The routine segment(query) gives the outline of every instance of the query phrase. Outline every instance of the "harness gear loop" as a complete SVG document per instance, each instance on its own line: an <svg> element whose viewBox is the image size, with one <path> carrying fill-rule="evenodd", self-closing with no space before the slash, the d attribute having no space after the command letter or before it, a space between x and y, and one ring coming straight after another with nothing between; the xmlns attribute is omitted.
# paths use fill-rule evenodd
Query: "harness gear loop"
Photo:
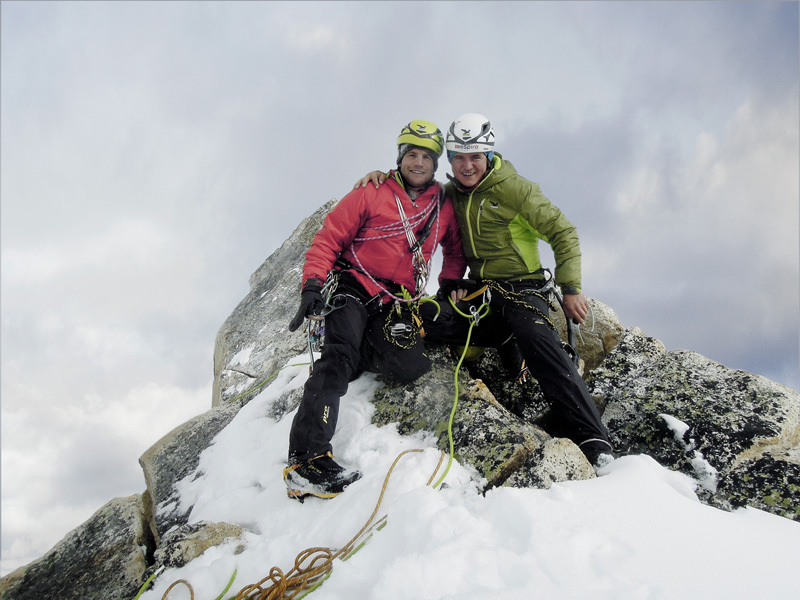
<svg viewBox="0 0 800 600"><path fill-rule="evenodd" d="M461 301L469 301L488 291L488 286L484 285L472 293L464 297ZM489 300L491 299L489 296Z"/></svg>
<svg viewBox="0 0 800 600"><path fill-rule="evenodd" d="M396 300L387 313L383 329L386 340L398 347L405 350L413 348L416 344L418 336L423 336L422 320L419 315L419 300L410 299L410 293L402 287L402 294L406 304L401 304L401 300ZM403 315L407 310L407 316Z"/></svg>
<svg viewBox="0 0 800 600"><path fill-rule="evenodd" d="M540 298L553 310L551 297L552 285L545 284L540 290L531 289L527 289L522 292L518 292L513 289L508 289L499 282L492 280L487 280L487 285L490 290L494 290L504 299L522 306L532 311L544 321L552 330L556 330L555 326L548 315L532 304L527 301L527 297L532 295Z"/></svg>

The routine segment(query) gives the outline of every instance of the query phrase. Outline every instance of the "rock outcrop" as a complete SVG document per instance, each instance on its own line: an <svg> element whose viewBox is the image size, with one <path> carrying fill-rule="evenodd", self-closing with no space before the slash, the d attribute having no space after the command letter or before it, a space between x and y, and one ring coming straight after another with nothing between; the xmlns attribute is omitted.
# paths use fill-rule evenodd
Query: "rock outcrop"
<svg viewBox="0 0 800 600"><path fill-rule="evenodd" d="M216 340L214 358L214 381L212 405L216 406L234 398L249 400L258 392L260 384L288 359L303 351L306 343L302 335L290 335L287 326L296 311L305 253L327 214L337 202L334 198L302 222L285 242L250 277L250 292L240 303L220 328Z"/></svg>
<svg viewBox="0 0 800 600"><path fill-rule="evenodd" d="M304 253L336 200L332 200L308 217L250 278L250 291L218 331L214 356L214 388L211 408L168 434L141 457L147 488L141 495L113 500L41 558L0 580L0 600L132 598L145 579L161 566L182 566L211 547L243 536L244 530L228 523L187 523L192 506L182 506L177 484L196 473L200 455L244 406L268 384L272 375L289 359L306 351L308 343L301 332L288 333L287 324L296 310ZM624 329L611 307L591 298L591 317L576 337L584 376L620 454L647 454L667 467L687 473L702 484L701 499L724 510L747 504L800 522L800 394L763 377L732 370L690 351L667 352L662 343L636 328ZM503 368L495 350L491 349L459 370L458 409L452 422L455 456L485 478L485 488L504 486L548 488L554 482L595 477L594 471L574 443L562 437L536 382L521 384ZM386 380L374 398L376 424L396 423L399 433L432 432L443 450L448 450L448 419L457 392L453 378L458 358L445 347L430 347L433 369L419 380L403 386ZM298 406L302 390L294 390L272 404L269 416L278 420ZM552 317L564 340L567 326L559 310Z"/></svg>
<svg viewBox="0 0 800 600"><path fill-rule="evenodd" d="M154 556L155 543L146 524L141 496L113 499L83 524L69 533L53 548L41 558L0 579L0 598L7 600L40 600L45 599L74 600L107 600L111 598L133 598L144 580L145 573Z"/></svg>
<svg viewBox="0 0 800 600"><path fill-rule="evenodd" d="M800 521L800 405L797 392L761 376L729 369L694 352L684 351L667 352L662 343L633 327L601 366L592 372L590 381L593 395L605 405L604 420L618 449L627 454L647 454L669 468L685 472L700 481L704 489L703 498L722 509L747 505Z"/></svg>

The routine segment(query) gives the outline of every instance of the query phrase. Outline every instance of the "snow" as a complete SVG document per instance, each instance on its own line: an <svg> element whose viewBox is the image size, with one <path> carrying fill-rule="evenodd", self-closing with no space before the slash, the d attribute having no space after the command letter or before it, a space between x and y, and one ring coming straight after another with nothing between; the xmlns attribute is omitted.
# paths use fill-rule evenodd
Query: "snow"
<svg viewBox="0 0 800 600"><path fill-rule="evenodd" d="M386 514L386 526L373 532L364 546L347 561L334 560L330 578L308 596L314 600L555 599L657 600L678 598L729 599L750 598L795 599L800 588L800 523L750 508L725 512L700 503L695 494L698 481L666 469L647 456L623 456L602 469L597 479L556 484L548 490L497 488L482 495L475 471L453 461L443 485L434 490L429 484L441 458L431 435L400 436L394 426L377 427L370 422L373 409L368 399L380 383L368 374L353 382L343 400L333 450L339 462L362 471L363 477L333 500L308 499L302 504L287 498L282 476L293 412L279 421L265 416L269 405L283 394L304 384L308 374L307 355L294 358L261 394L244 407L201 456L198 471L178 484L182 508L192 507L190 522L205 520L234 523L248 529L245 538L210 549L183 568L164 570L141 599L156 600L179 578L190 583L196 600L217 599L235 572L236 577L225 599L266 577L274 566L288 573L300 551L315 547L339 549L352 540L375 512L373 523ZM171 589L167 600L188 600L191 590L182 584ZM381 505L375 510L385 478L396 458L405 451L391 473Z"/></svg>
<svg viewBox="0 0 800 600"><path fill-rule="evenodd" d="M256 346L250 346L242 349L232 357L229 363L228 368L239 365L244 365L248 362L253 351Z"/></svg>
<svg viewBox="0 0 800 600"><path fill-rule="evenodd" d="M681 445L688 456L690 452L692 456L690 463L695 473L696 479L699 485L712 493L716 492L718 483L718 471L704 458L703 454L696 449L696 443L693 438L685 439L690 429L689 425L670 415L664 414L658 415L664 419L668 426L673 432L674 437L677 443Z"/></svg>

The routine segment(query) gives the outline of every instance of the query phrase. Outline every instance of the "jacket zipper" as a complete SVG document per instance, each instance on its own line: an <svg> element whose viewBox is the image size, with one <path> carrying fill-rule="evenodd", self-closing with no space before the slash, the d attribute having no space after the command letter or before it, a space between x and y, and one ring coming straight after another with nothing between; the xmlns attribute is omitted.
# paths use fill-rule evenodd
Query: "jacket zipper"
<svg viewBox="0 0 800 600"><path fill-rule="evenodd" d="M470 211L474 192L486 181L485 177L469 194L467 202L467 210L466 210L469 239L473 254L477 258L479 258L475 245L472 224L470 217ZM478 208L478 212L476 220L477 233L480 234L480 222L484 203L487 198L483 198ZM486 261L486 259L482 259L479 273L479 277L483 278Z"/></svg>

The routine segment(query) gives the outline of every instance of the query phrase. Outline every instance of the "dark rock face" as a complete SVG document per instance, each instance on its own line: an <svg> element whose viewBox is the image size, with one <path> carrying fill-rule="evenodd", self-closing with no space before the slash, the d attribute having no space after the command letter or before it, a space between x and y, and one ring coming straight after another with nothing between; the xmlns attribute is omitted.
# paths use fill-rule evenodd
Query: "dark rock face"
<svg viewBox="0 0 800 600"><path fill-rule="evenodd" d="M704 498L712 504L724 508L748 505L800 521L800 394L763 377L730 369L692 352L684 351L666 352L662 343L634 328L629 331L601 367L592 372L590 382L593 395L606 405L603 418L618 449L624 453L650 455L664 465L703 480L703 474L698 474L698 462L707 461L706 474L714 480L706 482ZM670 426L670 417L689 426L677 436Z"/></svg>
<svg viewBox="0 0 800 600"><path fill-rule="evenodd" d="M4 600L40 600L45 599L72 600L107 600L111 598L133 598L142 584L148 561L152 561L155 544L144 524L141 496L113 499L83 524L71 532L42 558L0 579L0 597Z"/></svg>
<svg viewBox="0 0 800 600"><path fill-rule="evenodd" d="M146 509L145 515L149 529L156 543L160 544L161 536L173 527L185 524L192 507L181 507L175 483L193 474L198 467L200 455L212 442L217 433L229 424L243 404L243 399L213 408L175 429L150 448L139 460L144 473L147 489L143 495Z"/></svg>
<svg viewBox="0 0 800 600"><path fill-rule="evenodd" d="M713 503L723 508L749 506L800 521L800 466L797 459L797 443L794 447L794 461L787 451L781 452L769 451L761 453L753 458L745 457L727 470L718 490L718 497L711 498Z"/></svg>

